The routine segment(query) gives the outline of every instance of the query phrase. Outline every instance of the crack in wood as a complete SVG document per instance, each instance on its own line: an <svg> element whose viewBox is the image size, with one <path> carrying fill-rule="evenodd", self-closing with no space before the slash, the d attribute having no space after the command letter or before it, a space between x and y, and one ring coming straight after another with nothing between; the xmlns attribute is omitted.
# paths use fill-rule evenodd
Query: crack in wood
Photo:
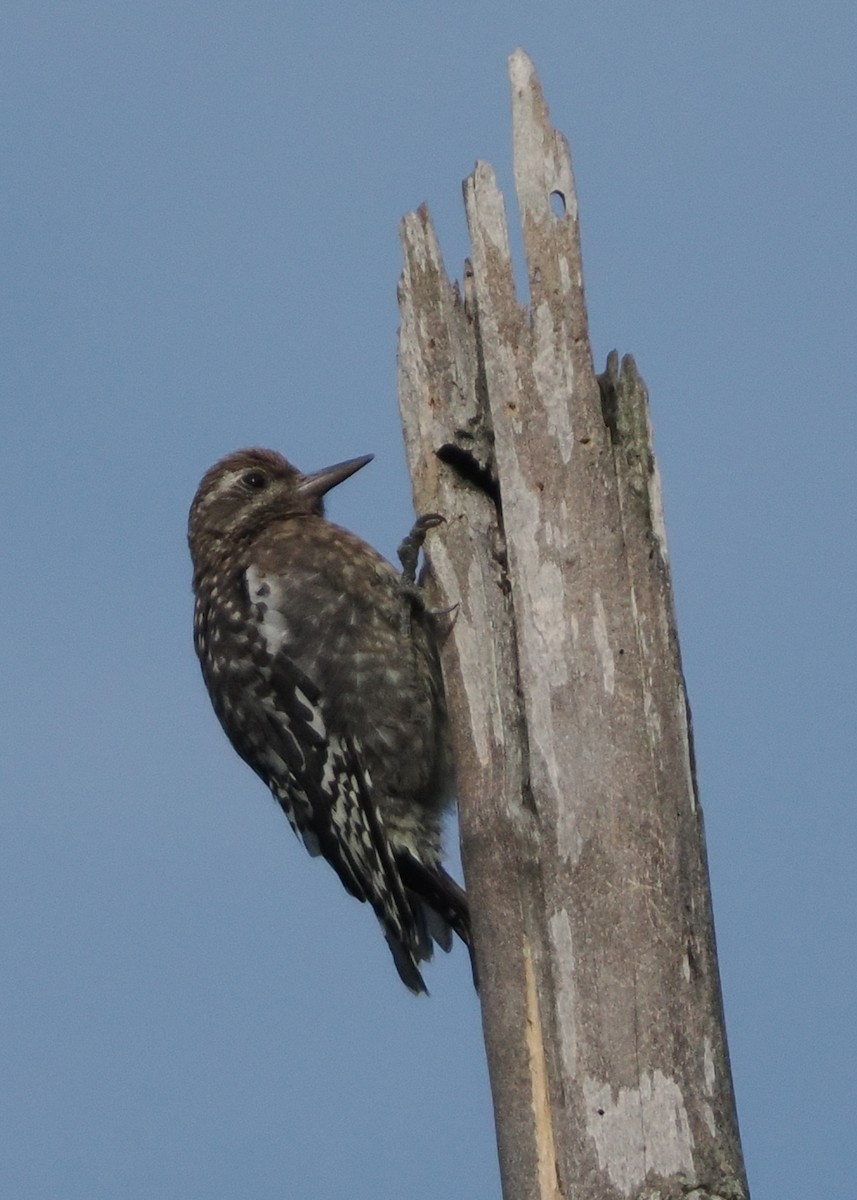
<svg viewBox="0 0 857 1200"><path fill-rule="evenodd" d="M474 455L460 445L450 442L439 447L436 453L439 460L454 470L460 478L484 492L491 500L500 515L502 511L501 495L498 483L490 468L480 463Z"/></svg>

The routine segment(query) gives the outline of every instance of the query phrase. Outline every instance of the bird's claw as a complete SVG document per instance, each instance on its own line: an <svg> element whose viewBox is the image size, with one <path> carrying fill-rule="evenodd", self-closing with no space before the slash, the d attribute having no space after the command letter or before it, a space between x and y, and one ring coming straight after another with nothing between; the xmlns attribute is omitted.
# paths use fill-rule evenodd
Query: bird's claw
<svg viewBox="0 0 857 1200"><path fill-rule="evenodd" d="M443 523L445 519L442 515L435 513L429 513L418 518L409 533L399 546L397 553L402 566L402 582L406 589L417 586L417 569L419 554L424 544L427 532Z"/></svg>

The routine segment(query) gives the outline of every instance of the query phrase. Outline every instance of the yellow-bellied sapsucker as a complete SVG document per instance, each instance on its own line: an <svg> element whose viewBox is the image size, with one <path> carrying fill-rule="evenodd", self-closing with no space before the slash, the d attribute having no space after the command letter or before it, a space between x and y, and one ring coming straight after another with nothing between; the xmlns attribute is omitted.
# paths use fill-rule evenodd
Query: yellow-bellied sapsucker
<svg viewBox="0 0 857 1200"><path fill-rule="evenodd" d="M380 921L402 980L414 992L426 991L418 964L431 956L433 940L449 950L453 930L470 946L466 894L441 866L441 821L450 800L452 775L443 687L432 624L414 584L414 567L425 529L438 518L419 520L400 552L406 569L402 575L360 538L324 519L323 494L371 460L360 457L305 476L273 450L250 449L236 452L217 463L203 477L190 510L188 537L193 563L195 645L213 707L235 750L267 784L311 854L325 856L351 894L370 903Z"/></svg>

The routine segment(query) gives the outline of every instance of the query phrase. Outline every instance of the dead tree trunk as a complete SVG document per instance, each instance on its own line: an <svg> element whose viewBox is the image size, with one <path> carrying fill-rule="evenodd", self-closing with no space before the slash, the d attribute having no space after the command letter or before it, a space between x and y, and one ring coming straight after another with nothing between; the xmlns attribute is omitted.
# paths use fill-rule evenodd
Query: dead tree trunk
<svg viewBox="0 0 857 1200"><path fill-rule="evenodd" d="M429 536L428 552L436 602L459 607L443 656L457 761L463 862L472 904L485 1036L494 1101L505 1200L743 1197L747 1195L724 1029L702 822L672 599L658 472L653 455L645 389L632 360L611 358L601 380L594 375L583 292L576 198L567 141L553 130L531 62L520 50L511 57L515 173L531 295L528 309L516 301L503 200L489 166L480 163L463 186L472 247L462 295L449 284L426 209L403 220L404 268L400 291L400 401L417 511L441 511L447 523Z"/></svg>

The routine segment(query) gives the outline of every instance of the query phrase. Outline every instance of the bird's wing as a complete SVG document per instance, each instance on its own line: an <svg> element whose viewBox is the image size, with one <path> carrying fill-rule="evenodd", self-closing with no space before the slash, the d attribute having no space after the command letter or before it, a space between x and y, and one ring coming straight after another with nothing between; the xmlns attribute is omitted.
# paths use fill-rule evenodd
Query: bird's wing
<svg viewBox="0 0 857 1200"><path fill-rule="evenodd" d="M420 914L408 897L379 812L372 798L372 783L354 739L334 732L326 723L318 687L281 648L269 663L269 688L258 713L265 732L261 761L263 777L310 852L323 855L337 872L345 887L359 899L370 903L384 928L405 982L417 991L424 988L416 963L431 954L431 943Z"/></svg>

